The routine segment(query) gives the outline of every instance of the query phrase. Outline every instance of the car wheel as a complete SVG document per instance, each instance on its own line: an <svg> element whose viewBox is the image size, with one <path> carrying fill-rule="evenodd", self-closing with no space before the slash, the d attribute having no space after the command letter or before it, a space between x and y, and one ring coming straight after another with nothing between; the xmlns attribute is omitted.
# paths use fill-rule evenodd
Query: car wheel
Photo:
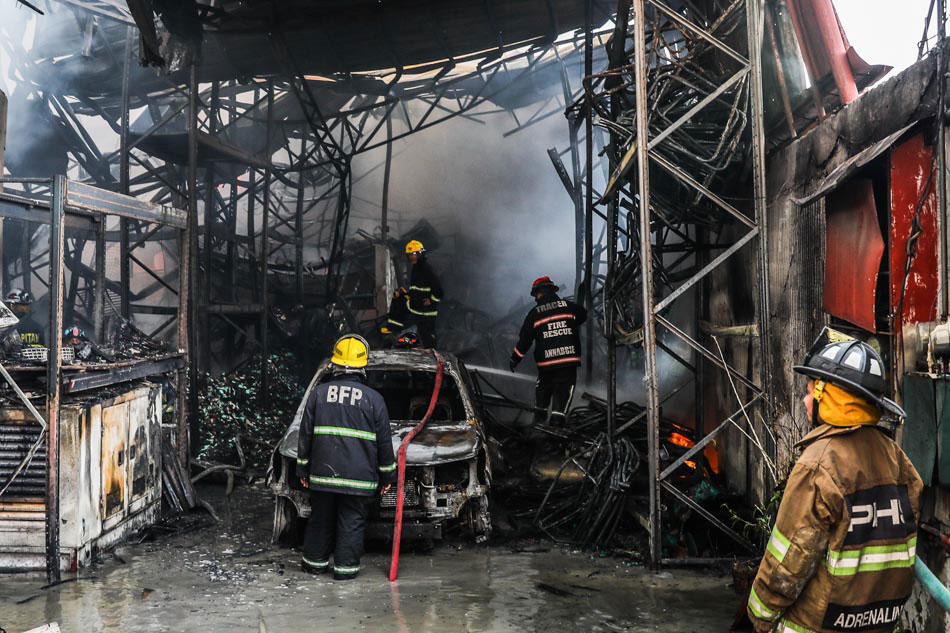
<svg viewBox="0 0 950 633"><path fill-rule="evenodd" d="M462 520L466 533L477 543L485 542L489 539L492 528L488 500L487 496L481 496L470 500L463 509L462 514Z"/></svg>
<svg viewBox="0 0 950 633"><path fill-rule="evenodd" d="M295 544L297 532L296 527L297 511L295 506L288 498L278 495L275 505L274 523L273 527L272 542L284 546L291 546Z"/></svg>

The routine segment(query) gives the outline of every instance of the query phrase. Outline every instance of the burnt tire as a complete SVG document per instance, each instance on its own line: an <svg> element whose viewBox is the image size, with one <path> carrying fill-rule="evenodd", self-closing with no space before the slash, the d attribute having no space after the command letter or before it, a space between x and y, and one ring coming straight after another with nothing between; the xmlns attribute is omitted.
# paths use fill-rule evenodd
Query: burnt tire
<svg viewBox="0 0 950 633"><path fill-rule="evenodd" d="M461 523L467 536L477 543L487 542L490 537L492 529L488 499L487 495L472 499L465 505L460 514Z"/></svg>
<svg viewBox="0 0 950 633"><path fill-rule="evenodd" d="M302 539L302 532L305 521L298 516L296 506L286 497L278 496L276 500L272 538L272 542L283 547L292 547L298 545Z"/></svg>

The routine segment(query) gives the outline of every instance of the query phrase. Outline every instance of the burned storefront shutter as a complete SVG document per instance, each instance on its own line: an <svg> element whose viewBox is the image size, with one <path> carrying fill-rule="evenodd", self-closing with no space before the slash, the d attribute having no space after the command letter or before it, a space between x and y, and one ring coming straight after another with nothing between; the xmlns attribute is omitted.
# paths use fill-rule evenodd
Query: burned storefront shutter
<svg viewBox="0 0 950 633"><path fill-rule="evenodd" d="M824 280L824 310L830 314L872 332L876 331L875 311L877 280L885 247L879 224L871 179L862 178L847 181L826 197L826 260Z"/></svg>

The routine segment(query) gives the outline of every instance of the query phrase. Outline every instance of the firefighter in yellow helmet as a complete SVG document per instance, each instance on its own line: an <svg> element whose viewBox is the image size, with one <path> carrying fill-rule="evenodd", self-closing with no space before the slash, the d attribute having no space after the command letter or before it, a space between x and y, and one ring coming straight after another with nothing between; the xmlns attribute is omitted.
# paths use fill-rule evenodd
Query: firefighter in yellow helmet
<svg viewBox="0 0 950 633"><path fill-rule="evenodd" d="M5 301L11 311L18 317L19 321L16 327L22 347L27 348L31 347L38 348L46 347L46 332L48 326L44 327L34 318L32 309L34 301L32 294L28 291L13 289L8 294Z"/></svg>
<svg viewBox="0 0 950 633"><path fill-rule="evenodd" d="M783 633L825 633L835 631L885 632L893 630L914 585L917 524L922 481L906 454L877 424L884 412L903 418L902 408L885 396L887 383L882 358L870 345L826 329L796 372L808 377L804 405L815 428L797 444L803 450L788 479L777 519L749 596L748 612L757 633L776 631Z"/></svg>
<svg viewBox="0 0 950 633"><path fill-rule="evenodd" d="M384 495L395 479L396 469L389 418L385 402L380 394L365 384L365 370L370 350L366 340L357 335L348 334L336 341L327 371L329 379L314 387L307 399L298 434L297 473L303 486L310 489L311 514L306 527L301 568L306 572L316 574L332 571L336 580L354 579L359 571L369 504L379 488Z"/></svg>
<svg viewBox="0 0 950 633"><path fill-rule="evenodd" d="M443 296L442 286L438 278L427 261L425 248L421 241L413 240L407 243L405 250L408 260L412 267L410 274L410 283L408 295L408 310L411 318L418 328L421 345L426 348L434 348L436 344L435 328L439 305Z"/></svg>

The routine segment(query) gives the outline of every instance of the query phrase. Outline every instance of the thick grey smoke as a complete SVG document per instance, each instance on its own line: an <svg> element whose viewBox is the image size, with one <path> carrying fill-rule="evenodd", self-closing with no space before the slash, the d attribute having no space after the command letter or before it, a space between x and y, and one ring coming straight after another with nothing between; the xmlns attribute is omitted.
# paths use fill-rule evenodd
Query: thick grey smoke
<svg viewBox="0 0 950 633"><path fill-rule="evenodd" d="M483 125L460 117L443 123L396 143L397 159L393 161L389 196L391 230L395 235L411 227L420 217L429 220L443 235L443 246L432 254L434 261L450 266L449 274L458 281L447 293L459 301L489 312L504 314L517 304L526 302L532 280L546 274L558 281L566 295L574 294L575 256L574 208L547 155L548 147L563 147L567 138L567 122L560 113L508 137L503 135L517 125L512 117L502 112L482 117ZM361 218L378 217L383 178L382 170L377 170L356 187L352 214ZM357 176L385 159L384 149L356 157L353 170ZM360 227L370 230L379 226L379 221L360 220ZM488 104L483 110L496 109Z"/></svg>
<svg viewBox="0 0 950 633"><path fill-rule="evenodd" d="M427 219L442 235L441 246L432 252L432 259L447 283L448 298L499 317L530 305L528 290L533 279L546 274L559 282L566 297L575 293L575 252L577 241L573 203L552 166L547 153L548 148L567 149L569 134L562 103L550 98L561 93L560 76L554 65L515 82L499 96L505 104L515 105L518 119L524 122L540 111L552 115L506 137L519 123L494 103L485 103L471 112L478 120L457 117L394 143L389 200L391 235L400 235L421 219ZM38 131L45 129L49 106L31 103L26 97L36 90L16 74L17 66L33 42L47 42L59 33L75 34L77 26L73 13L61 10L40 18L11 2L0 4L0 31L8 40L0 55L0 83L11 96L11 136L8 140L8 157L33 156L42 145ZM378 232L385 152L383 148L356 156L353 162L354 184L349 239L359 230ZM643 402L641 355L634 349L620 354L619 388L622 396ZM682 367L662 352L660 358L662 389L677 388L685 378ZM117 138L106 126L91 120L86 121L102 150L113 149ZM602 341L595 349L595 381L587 388L603 393L604 348ZM595 165L594 189L601 190L606 176L602 164ZM418 118L429 107L426 103L409 104L410 111ZM575 59L569 79L575 88L581 84ZM601 235L602 223L595 222L595 240ZM315 245L308 244L307 260L314 253ZM44 164L41 175L50 175L51 169ZM570 156L563 159L570 170ZM677 352L687 355L680 345Z"/></svg>
<svg viewBox="0 0 950 633"><path fill-rule="evenodd" d="M559 283L565 296L574 294L576 232L573 203L559 179L548 156L548 148L566 149L569 141L568 124L562 112L557 113L510 136L504 135L518 125L508 113L493 113L480 118L484 125L459 117L395 143L389 196L391 233L397 235L413 226L420 217L429 220L443 235L443 244L433 255L433 261L455 283L447 289L448 297L501 317L521 305L527 309L531 302L528 292L532 280L546 274ZM376 169L354 187L353 226L372 232L377 229L384 170ZM618 397L644 403L642 351L633 346L618 353ZM668 393L688 380L687 372L676 360L661 351L658 356L661 393ZM606 368L605 347L598 333L595 348L593 381L585 383L582 370L580 389L603 395ZM532 91L551 93L552 85L539 87L537 77L512 86L511 91L524 91L513 99L533 104L516 112L521 121L537 110L543 100L532 103ZM692 390L686 387L684 396L668 404L663 413L685 420L691 414ZM386 153L381 149L357 157L353 164L356 177L379 166ZM691 356L685 346L664 336L664 341L684 358ZM691 297L686 296L673 318L693 312ZM604 167L597 163L594 173L595 190L603 189ZM599 239L603 225L595 222L595 242ZM570 170L570 157L565 155L564 162ZM498 110L489 104L482 111ZM547 108L559 108L552 101ZM557 74L547 80L558 81Z"/></svg>
<svg viewBox="0 0 950 633"><path fill-rule="evenodd" d="M43 97L48 94L69 94L69 83L73 79L66 73L39 72L31 65L43 54L55 60L64 55L78 55L81 50L70 48L70 42L78 41L79 21L73 12L59 5L54 5L42 16L16 2L5 2L0 5L0 87L9 97L8 132L4 162L8 170L20 177L43 177L65 172L67 166L66 147L52 115L50 106ZM85 118L94 131L98 128L93 120Z"/></svg>

